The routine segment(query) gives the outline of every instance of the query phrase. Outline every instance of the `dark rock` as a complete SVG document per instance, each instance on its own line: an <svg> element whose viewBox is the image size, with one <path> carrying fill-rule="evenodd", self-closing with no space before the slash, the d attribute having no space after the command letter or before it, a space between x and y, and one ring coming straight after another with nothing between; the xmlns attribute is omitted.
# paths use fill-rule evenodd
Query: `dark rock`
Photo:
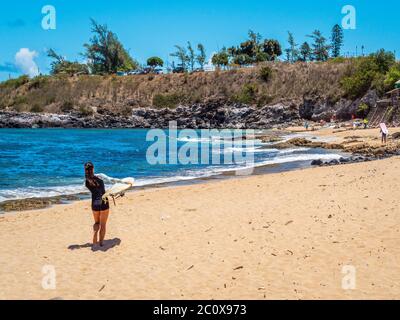
<svg viewBox="0 0 400 320"><path fill-rule="evenodd" d="M175 110L166 108L162 109L140 108L133 109L131 116L123 116L109 112L101 114L97 113L92 116L87 116L80 114L70 114L66 115L52 114L19 113L13 112L0 112L0 128L30 128L34 127L41 128L59 127L70 128L167 128L170 121L176 121L179 128L206 129L210 128L221 129L247 128L252 129L267 129L272 128L276 125L280 125L289 123L300 120L296 105L289 105L279 104L256 109L250 107L246 105L240 104L227 105L224 101L215 101L209 103L197 104L189 106L178 106Z"/></svg>
<svg viewBox="0 0 400 320"><path fill-rule="evenodd" d="M391 135L393 139L398 140L396 139L400 139L400 132L395 132L397 133L394 133Z"/></svg>
<svg viewBox="0 0 400 320"><path fill-rule="evenodd" d="M312 166L320 166L324 164L322 160L313 160L311 163Z"/></svg>

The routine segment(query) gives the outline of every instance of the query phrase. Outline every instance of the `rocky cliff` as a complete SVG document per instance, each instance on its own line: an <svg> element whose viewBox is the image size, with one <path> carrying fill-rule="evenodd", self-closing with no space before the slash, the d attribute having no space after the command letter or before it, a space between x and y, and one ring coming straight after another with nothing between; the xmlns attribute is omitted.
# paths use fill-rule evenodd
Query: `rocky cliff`
<svg viewBox="0 0 400 320"><path fill-rule="evenodd" d="M241 104L227 105L222 101L209 102L211 103L197 104L189 106L180 106L175 109L171 109L135 108L130 116L123 116L116 114L95 114L84 116L78 113L65 115L61 114L45 114L10 112L0 112L0 128L55 128L59 127L68 128L167 128L170 121L176 121L179 128L191 128L196 129L221 128L270 128L278 125L291 123L296 124L299 119L298 108L294 105L286 105L280 104L258 108L251 107Z"/></svg>
<svg viewBox="0 0 400 320"><path fill-rule="evenodd" d="M235 70L188 74L117 76L44 77L23 81L13 80L0 84L0 127L31 127L136 128L167 127L169 121L177 121L179 127L196 128L270 128L277 125L297 123L302 119L318 120L330 120L333 115L340 120L349 120L362 102L373 108L378 97L375 91L371 91L365 96L355 100L346 99L341 88L340 81L351 69L351 60L339 63L332 62L322 63L299 63L295 64L277 63L262 64L256 67Z"/></svg>

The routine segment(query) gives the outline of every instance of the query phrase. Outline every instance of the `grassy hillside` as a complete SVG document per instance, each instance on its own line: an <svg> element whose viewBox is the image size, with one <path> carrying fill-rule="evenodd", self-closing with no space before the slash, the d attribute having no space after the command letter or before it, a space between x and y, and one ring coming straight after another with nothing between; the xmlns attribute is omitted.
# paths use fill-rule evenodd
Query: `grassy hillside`
<svg viewBox="0 0 400 320"><path fill-rule="evenodd" d="M246 68L235 70L185 74L114 76L80 76L76 77L58 76L43 76L32 79L22 78L7 81L0 84L0 109L7 110L42 112L65 113L76 111L83 113L90 113L97 109L98 113L109 112L122 114L129 113L132 108L141 107L173 108L180 104L189 104L217 99L224 99L228 102L242 102L250 105L261 106L285 101L299 103L307 96L317 96L335 101L345 94L339 82L352 71L352 61L335 62L331 61L324 63L298 63L294 64L280 63L266 63L253 68Z"/></svg>

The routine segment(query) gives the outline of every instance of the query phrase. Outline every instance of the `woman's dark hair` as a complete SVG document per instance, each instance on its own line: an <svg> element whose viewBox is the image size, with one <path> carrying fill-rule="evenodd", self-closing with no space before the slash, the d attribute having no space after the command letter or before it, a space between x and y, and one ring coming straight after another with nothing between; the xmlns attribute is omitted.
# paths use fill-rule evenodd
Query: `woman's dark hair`
<svg viewBox="0 0 400 320"><path fill-rule="evenodd" d="M94 173L94 166L92 162L88 162L84 165L85 171L85 176L86 180L91 186L96 187L98 186L98 183L95 178Z"/></svg>

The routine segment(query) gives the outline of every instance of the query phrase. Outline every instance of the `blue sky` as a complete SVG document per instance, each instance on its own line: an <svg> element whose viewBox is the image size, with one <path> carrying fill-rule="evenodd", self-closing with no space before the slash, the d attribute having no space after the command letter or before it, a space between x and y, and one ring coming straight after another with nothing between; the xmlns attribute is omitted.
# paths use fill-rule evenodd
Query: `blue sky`
<svg viewBox="0 0 400 320"><path fill-rule="evenodd" d="M276 38L286 47L287 30L293 31L298 43L302 43L314 29L320 29L328 39L332 26L342 20L342 6L353 5L357 11L357 30L346 30L344 51L353 53L364 44L367 53L383 48L397 52L397 58L400 53L400 25L399 21L400 1L390 0L381 1L371 0L328 0L314 1L308 0L298 1L288 0L284 2L265 0L204 0L200 1L184 0L116 0L112 1L98 0L48 0L44 1L34 0L11 1L3 0L0 15L0 81L10 76L15 77L22 73L20 65L15 66L15 57L17 52L30 54L42 73L49 73L49 61L45 53L48 48L52 48L70 60L84 60L79 54L83 52L83 45L90 37L90 18L106 24L115 32L134 58L143 63L149 56L157 55L170 62L174 44L184 44L190 40L194 46L199 42L205 44L209 56L222 47L237 44L246 39L248 29L255 30L267 38ZM57 13L57 30L43 30L41 26L43 15L41 11L44 5L54 5ZM22 47L30 50L21 52Z"/></svg>

